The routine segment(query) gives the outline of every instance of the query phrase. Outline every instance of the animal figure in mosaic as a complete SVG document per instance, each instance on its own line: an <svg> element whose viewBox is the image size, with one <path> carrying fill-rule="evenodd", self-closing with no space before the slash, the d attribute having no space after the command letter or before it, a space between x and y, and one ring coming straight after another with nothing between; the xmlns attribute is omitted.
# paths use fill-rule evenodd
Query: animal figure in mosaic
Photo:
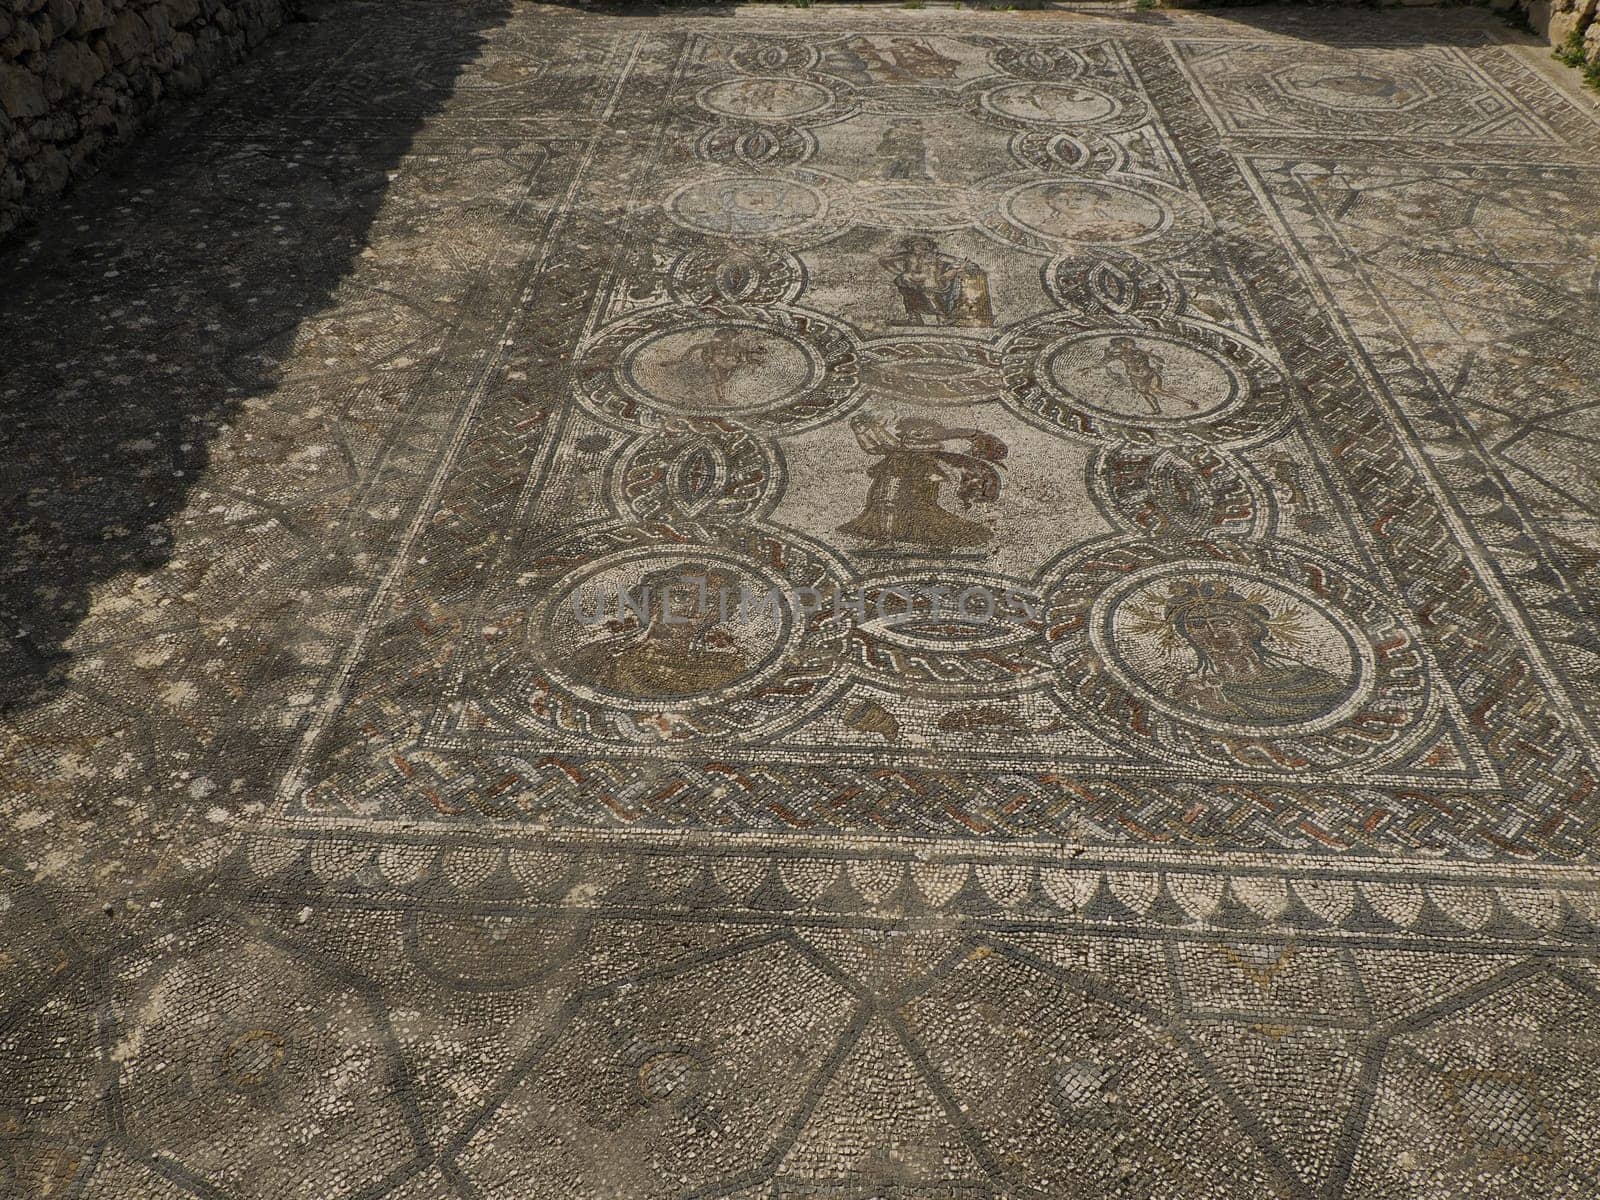
<svg viewBox="0 0 1600 1200"><path fill-rule="evenodd" d="M1148 404L1151 414L1160 416L1163 412L1161 399L1175 399L1191 410L1198 409L1198 403L1191 397L1175 393L1166 388L1164 382L1165 360L1159 353L1141 346L1131 338L1119 336L1111 338L1099 361L1101 368L1109 375L1121 375L1128 385Z"/></svg>
<svg viewBox="0 0 1600 1200"><path fill-rule="evenodd" d="M889 37L887 48L874 39L863 37L854 38L848 45L849 52L869 77L879 81L895 83L950 79L954 77L959 66L958 62L941 54L924 39L907 36Z"/></svg>
<svg viewBox="0 0 1600 1200"><path fill-rule="evenodd" d="M728 403L728 386L740 372L760 364L766 354L765 347L754 343L739 329L719 328L705 338L690 345L682 354L669 362L686 377L686 383L709 385L713 398L719 405Z"/></svg>

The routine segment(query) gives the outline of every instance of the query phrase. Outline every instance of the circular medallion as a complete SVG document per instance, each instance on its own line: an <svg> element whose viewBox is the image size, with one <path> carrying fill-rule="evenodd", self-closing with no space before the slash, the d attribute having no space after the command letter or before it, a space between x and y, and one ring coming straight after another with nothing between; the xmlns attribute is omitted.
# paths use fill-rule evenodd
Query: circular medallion
<svg viewBox="0 0 1600 1200"><path fill-rule="evenodd" d="M1053 344L1041 358L1042 377L1063 399L1116 421L1136 421L1141 424L1196 421L1226 410L1240 402L1244 383L1229 365L1209 351L1172 337L1143 331L1088 333Z"/></svg>
<svg viewBox="0 0 1600 1200"><path fill-rule="evenodd" d="M268 1028L251 1028L239 1034L227 1042L221 1050L219 1067L222 1078L233 1087L242 1091L253 1091L266 1087L281 1072L288 1050L288 1041L280 1031Z"/></svg>
<svg viewBox="0 0 1600 1200"><path fill-rule="evenodd" d="M1160 566L1101 597L1090 614L1090 640L1106 665L1130 691L1152 708L1213 730L1248 734L1319 731L1344 719L1370 695L1374 668L1372 648L1344 616L1307 592L1249 571L1209 568Z"/></svg>
<svg viewBox="0 0 1600 1200"><path fill-rule="evenodd" d="M474 674L472 705L486 726L536 730L562 744L650 745L713 738L726 743L759 740L826 704L843 684L849 624L834 608L841 572L821 548L761 532L744 522L723 534L727 541L686 544L686 525L628 523L587 528L535 550L518 582L491 599L486 629L521 627L522 637L485 642L487 657Z"/></svg>
<svg viewBox="0 0 1600 1200"><path fill-rule="evenodd" d="M856 340L848 331L808 312L778 307L748 308L738 305L709 305L697 308L668 306L642 311L605 328L581 349L577 359L577 394L590 410L612 424L643 430L686 418L729 421L747 427L791 429L830 419L853 401L859 386Z"/></svg>
<svg viewBox="0 0 1600 1200"><path fill-rule="evenodd" d="M974 81L962 90L963 109L977 121L1015 131L1031 131L1048 135L1057 131L1077 134L1122 132L1136 127L1148 119L1148 104L1138 92L1101 77L1090 83L1072 73L1000 80L992 78Z"/></svg>
<svg viewBox="0 0 1600 1200"><path fill-rule="evenodd" d="M1221 536L1244 538L1261 537L1271 529L1274 511L1270 494L1246 464L1226 452L1206 444L1182 446L1118 445L1099 450L1089 469L1090 490L1103 514L1114 524L1153 540L1185 540Z"/></svg>
<svg viewBox="0 0 1600 1200"><path fill-rule="evenodd" d="M774 667L797 630L797 613L789 603L781 579L720 556L677 554L634 555L602 564L569 580L561 601L548 607L536 629L530 629L553 671L576 693L588 699L644 711L687 707L759 680ZM739 610L741 597L760 597L763 603Z"/></svg>
<svg viewBox="0 0 1600 1200"><path fill-rule="evenodd" d="M1313 62L1294 65L1273 74L1272 82L1290 96L1330 109L1354 112L1392 112L1402 110L1427 94L1424 86L1376 66L1354 62Z"/></svg>
<svg viewBox="0 0 1600 1200"><path fill-rule="evenodd" d="M745 77L711 85L698 93L696 100L703 108L718 114L748 120L766 122L784 122L822 111L833 102L833 95L822 85L804 80L781 77Z"/></svg>
<svg viewBox="0 0 1600 1200"><path fill-rule="evenodd" d="M1372 589L1342 568L1300 548L1225 543L1136 542L1097 549L1069 564L1047 604L1062 703L1080 710L1098 731L1171 757L1198 758L1269 771L1321 770L1385 757L1402 749L1432 716L1428 674L1421 649L1388 604Z"/></svg>
<svg viewBox="0 0 1600 1200"><path fill-rule="evenodd" d="M692 231L728 238L759 238L792 235L824 221L828 211L828 199L820 189L797 180L753 175L732 175L694 181L675 190L665 201L665 210L674 222Z"/></svg>
<svg viewBox="0 0 1600 1200"><path fill-rule="evenodd" d="M1107 94L1084 86L1058 82L1020 81L993 88L984 93L981 103L991 112L1030 124L1090 124L1112 117L1119 110L1118 102Z"/></svg>
<svg viewBox="0 0 1600 1200"><path fill-rule="evenodd" d="M825 369L816 350L788 331L751 322L722 322L709 322L645 336L626 349L618 369L625 385L655 406L668 410L704 415L752 412L785 404L814 387Z"/></svg>
<svg viewBox="0 0 1600 1200"><path fill-rule="evenodd" d="M1161 235L1173 222L1172 212L1156 198L1128 186L1094 179L1040 180L1013 190L1003 201L1003 212L1019 226L1046 239L1100 245L1138 244Z"/></svg>
<svg viewBox="0 0 1600 1200"><path fill-rule="evenodd" d="M1288 415L1288 394L1282 377L1260 349L1209 327L1174 319L1149 320L1112 329L1072 317L1052 316L1009 333L1000 350L1008 401L1024 414L1059 431L1104 441L1140 444L1174 444L1204 439L1214 444L1255 440L1274 431Z"/></svg>

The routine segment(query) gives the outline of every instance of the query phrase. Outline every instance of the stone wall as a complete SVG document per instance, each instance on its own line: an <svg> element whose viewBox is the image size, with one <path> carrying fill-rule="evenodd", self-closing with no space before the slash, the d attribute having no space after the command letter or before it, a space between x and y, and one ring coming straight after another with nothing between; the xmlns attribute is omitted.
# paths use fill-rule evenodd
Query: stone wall
<svg viewBox="0 0 1600 1200"><path fill-rule="evenodd" d="M1567 49L1572 59L1582 54L1582 61L1600 68L1600 20L1596 17L1600 0L1519 0L1519 6L1526 8L1529 22L1535 31L1547 37L1554 46Z"/></svg>
<svg viewBox="0 0 1600 1200"><path fill-rule="evenodd" d="M0 0L0 239L62 191L73 178L91 171L97 155L131 137L167 98L195 93L278 27L299 0Z"/></svg>

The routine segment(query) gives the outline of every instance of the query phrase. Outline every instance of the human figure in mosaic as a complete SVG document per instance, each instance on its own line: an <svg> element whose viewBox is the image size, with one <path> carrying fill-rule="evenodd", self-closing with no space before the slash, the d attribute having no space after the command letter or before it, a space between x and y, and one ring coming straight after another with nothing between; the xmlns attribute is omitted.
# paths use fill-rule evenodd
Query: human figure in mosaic
<svg viewBox="0 0 1600 1200"><path fill-rule="evenodd" d="M719 404L728 404L728 387L733 378L744 369L759 365L766 355L765 347L748 339L741 330L733 328L719 328L705 338L690 345L681 356L667 361L667 365L675 367L686 375L685 384L703 383L709 385L714 401Z"/></svg>
<svg viewBox="0 0 1600 1200"><path fill-rule="evenodd" d="M1150 227L1127 210L1123 209L1113 197L1089 188L1058 186L1044 189L1043 197L1061 231L1067 235L1083 240L1111 242L1130 240L1150 233Z"/></svg>
<svg viewBox="0 0 1600 1200"><path fill-rule="evenodd" d="M766 233L775 228L810 216L812 212L806 194L780 180L741 180L718 182L695 190L697 194L682 202L682 213L707 230L728 235L749 235Z"/></svg>
<svg viewBox="0 0 1600 1200"><path fill-rule="evenodd" d="M648 613L643 626L631 612L600 639L578 648L569 659L573 673L609 690L637 697L675 697L704 693L728 684L749 670L745 656L723 626L719 597L733 594L738 584L731 573L696 564L677 564L647 573L630 593Z"/></svg>
<svg viewBox="0 0 1600 1200"><path fill-rule="evenodd" d="M1189 680L1180 687L1178 698L1203 712L1222 719L1258 723L1289 723L1313 719L1329 712L1350 696L1350 682L1282 651L1273 643L1294 640L1296 625L1291 615L1275 614L1263 602L1247 597L1222 581L1173 583L1165 604L1164 622L1195 655L1197 665Z"/></svg>
<svg viewBox="0 0 1600 1200"><path fill-rule="evenodd" d="M1198 402L1190 397L1167 390L1164 385L1165 361L1159 353L1141 346L1130 337L1118 336L1111 338L1099 361L1099 365L1109 376L1121 375L1131 389L1146 402L1152 415L1161 415L1163 411L1160 402L1162 398L1175 399L1192 411L1198 408Z"/></svg>
<svg viewBox="0 0 1600 1200"><path fill-rule="evenodd" d="M919 79L946 79L953 78L959 66L957 61L941 54L923 39L907 36L898 36L889 38L891 47L889 56L898 68Z"/></svg>
<svg viewBox="0 0 1600 1200"><path fill-rule="evenodd" d="M793 85L782 79L746 79L738 82L736 89L739 98L749 111L756 113L778 109L791 93Z"/></svg>
<svg viewBox="0 0 1600 1200"><path fill-rule="evenodd" d="M877 149L881 164L878 177L887 180L931 182L932 177L927 168L927 148L922 127L919 121L903 119L891 121L881 137Z"/></svg>
<svg viewBox="0 0 1600 1200"><path fill-rule="evenodd" d="M934 239L923 235L903 238L894 253L882 257L879 263L892 272L909 324L966 327L991 327L994 323L986 272L974 262L941 252Z"/></svg>
<svg viewBox="0 0 1600 1200"><path fill-rule="evenodd" d="M1005 443L987 432L971 428L946 428L930 418L902 418L891 428L883 417L862 413L852 417L850 425L862 450L880 459L867 471L871 480L862 513L839 527L839 531L879 542L897 542L948 548L982 545L992 537L989 527L951 512L940 505L941 491L950 486L964 511L976 503L993 503L998 499L1002 484L1000 466L1009 452ZM966 450L948 450L947 446L966 443Z"/></svg>
<svg viewBox="0 0 1600 1200"><path fill-rule="evenodd" d="M957 61L942 55L920 38L902 36L888 39L890 45L885 49L871 39L862 36L848 42L848 54L870 78L885 82L917 82L922 80L954 78L959 65Z"/></svg>

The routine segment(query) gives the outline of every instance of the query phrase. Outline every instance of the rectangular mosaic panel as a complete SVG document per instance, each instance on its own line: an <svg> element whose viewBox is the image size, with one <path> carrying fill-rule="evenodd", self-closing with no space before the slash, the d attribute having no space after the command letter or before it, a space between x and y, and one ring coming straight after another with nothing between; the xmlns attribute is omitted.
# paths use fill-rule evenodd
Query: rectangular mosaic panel
<svg viewBox="0 0 1600 1200"><path fill-rule="evenodd" d="M1571 858L1587 849L1595 743L1535 625L1402 418L1302 283L1303 251L1259 200L1261 181L1218 140L1243 127L1220 108L1222 64L1253 52L1098 33L1048 38L842 32L802 37L745 31L645 36L600 57L624 72L591 132L581 170L492 339L492 362L462 400L428 494L308 727L276 816L296 826L418 820L545 827L876 833L1328 853ZM1489 126L1459 124L1462 98L1491 97L1501 121L1546 130L1547 118L1460 53L1395 51L1344 62L1304 103L1359 108L1379 137L1385 103L1451 96L1430 136L1481 142ZM654 612L618 600L653 593Z"/></svg>

